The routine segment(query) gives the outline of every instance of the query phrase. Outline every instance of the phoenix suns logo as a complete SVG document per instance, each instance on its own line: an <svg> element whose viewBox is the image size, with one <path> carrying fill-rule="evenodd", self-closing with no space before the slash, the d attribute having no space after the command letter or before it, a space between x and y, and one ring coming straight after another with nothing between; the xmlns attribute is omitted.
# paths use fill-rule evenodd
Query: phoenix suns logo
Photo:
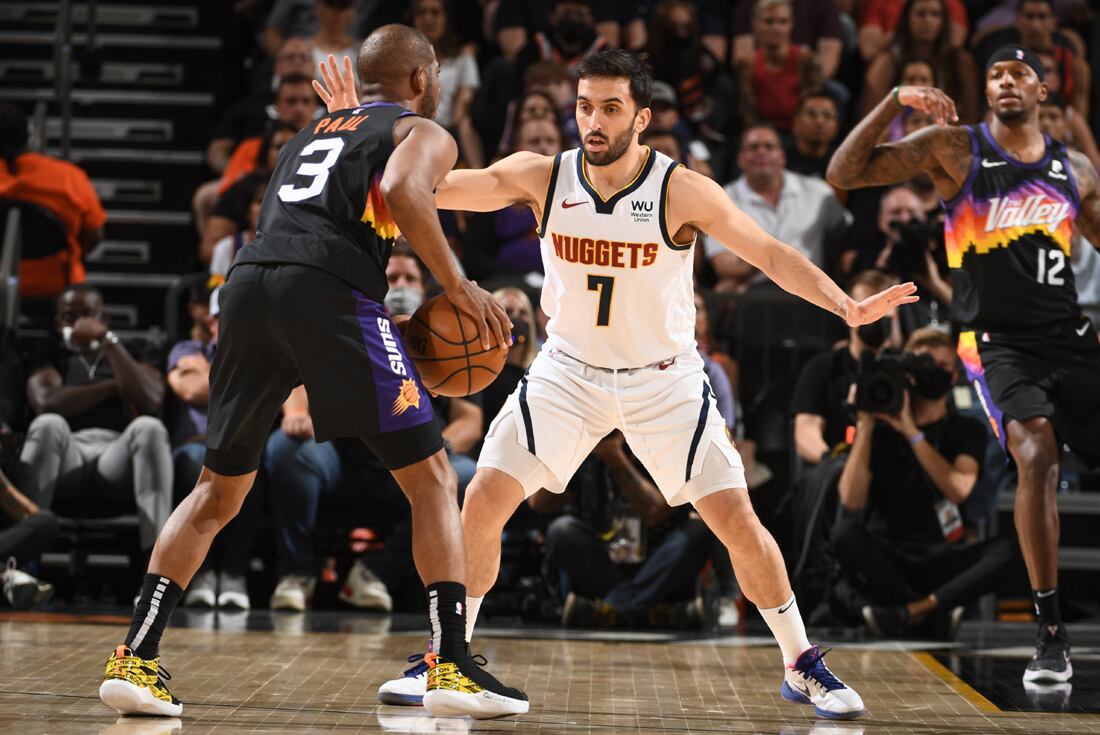
<svg viewBox="0 0 1100 735"><path fill-rule="evenodd" d="M391 415L396 417L402 415L410 408L419 409L420 405L420 395L418 387L415 381L411 379L403 379L398 395L393 404Z"/></svg>

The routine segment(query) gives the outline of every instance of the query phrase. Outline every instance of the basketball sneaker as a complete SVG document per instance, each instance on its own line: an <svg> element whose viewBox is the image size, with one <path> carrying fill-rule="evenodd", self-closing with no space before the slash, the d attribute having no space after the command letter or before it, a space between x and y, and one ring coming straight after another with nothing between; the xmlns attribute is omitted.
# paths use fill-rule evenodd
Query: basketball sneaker
<svg viewBox="0 0 1100 735"><path fill-rule="evenodd" d="M28 610L40 607L51 599L54 591L53 585L39 580L16 567L16 561L13 557L8 559L6 566L0 576L4 595L15 610Z"/></svg>
<svg viewBox="0 0 1100 735"><path fill-rule="evenodd" d="M482 719L526 713L530 707L527 697L522 691L503 685L478 665L486 663L483 657L467 657L460 662L450 661L432 652L424 655L424 660L428 667L426 690L423 699L423 706L428 713L434 716L469 716L475 719Z"/></svg>
<svg viewBox="0 0 1100 735"><path fill-rule="evenodd" d="M1039 630L1036 646L1036 652L1026 668L1023 677L1023 682L1067 682L1073 677L1073 671L1070 659L1070 645L1065 627L1061 625L1042 625Z"/></svg>
<svg viewBox="0 0 1100 735"><path fill-rule="evenodd" d="M106 662L104 679L99 690L101 701L122 715L158 715L174 717L182 713L182 703L170 693L164 681L171 678L170 674L159 665L159 657L151 660L145 660L134 656L130 649L124 645L119 645Z"/></svg>
<svg viewBox="0 0 1100 735"><path fill-rule="evenodd" d="M378 689L378 699L382 704L405 706L419 706L423 704L423 700L427 685L428 671L428 665L425 661L426 654L416 654L408 658L408 662L414 665L405 670L401 677L384 682Z"/></svg>
<svg viewBox="0 0 1100 735"><path fill-rule="evenodd" d="M813 704L816 715L829 719L854 719L864 714L864 705L859 695L832 674L823 662L823 657L828 651L822 652L818 646L814 645L801 654L795 663L786 667L785 678L781 686L781 695L785 700L801 704Z"/></svg>

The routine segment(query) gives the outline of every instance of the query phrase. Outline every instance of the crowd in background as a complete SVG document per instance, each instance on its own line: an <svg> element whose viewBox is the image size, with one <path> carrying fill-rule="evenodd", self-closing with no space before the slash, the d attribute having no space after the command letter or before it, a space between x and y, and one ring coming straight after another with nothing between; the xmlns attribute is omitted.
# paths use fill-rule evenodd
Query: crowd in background
<svg viewBox="0 0 1100 735"><path fill-rule="evenodd" d="M916 281L922 301L882 322L845 333L824 330L797 375L781 384L748 376L740 356L754 353L738 310L775 292L765 275L719 242L702 236L696 249L696 337L720 408L744 457L750 490L786 539L800 595L814 598L815 620L868 625L875 633L951 635L965 606L1018 571L1010 540L985 538L985 528L1007 471L973 393L959 378L949 316L952 292L944 254L940 202L925 175L889 188L837 191L823 179L832 151L848 129L899 84L938 85L954 98L962 125L987 120L983 79L986 60L1001 43L1020 42L1040 55L1050 93L1039 114L1043 131L1100 162L1090 122L1091 71L1084 37L1093 18L1087 2L1064 0L257 0L238 2L225 33L227 69L212 86L224 104L205 151L210 177L193 196L197 259L210 277L190 306L194 324L188 339L160 350L119 340L109 329L100 293L82 284L81 255L102 236L103 210L77 167L26 151L26 122L13 107L0 108L0 197L31 199L55 210L70 236L70 248L22 284L26 297L50 300L56 334L21 365L7 349L0 388L4 457L0 556L17 559L5 578L26 590L18 604L42 602L48 585L29 576L63 518L136 512L140 565L173 507L191 490L201 468L210 368L218 338L217 290L239 250L250 245L269 176L284 144L324 111L310 84L327 55L353 57L369 31L390 21L414 25L432 42L440 65L441 99L435 120L455 135L462 167L478 168L519 150L551 155L578 145L573 68L591 51L616 46L647 54L654 73L652 121L640 141L724 185L730 198L769 233L800 250L859 299L898 281ZM562 495L536 494L508 526L501 588L517 613L561 615L566 625L694 627L737 622L738 590L727 557L689 507L669 508L619 435L602 441ZM318 583L337 580L342 603L370 609L405 609L420 599L411 559L408 506L380 464L358 441L314 442L308 397L301 387L289 397L264 451L258 487L221 535L183 603L197 607L307 609ZM473 475L479 445L489 424L539 349L547 319L539 307L542 265L534 215L525 205L487 213L440 212L444 232L466 274L497 294L516 327L506 368L494 384L477 396L432 399L462 489ZM857 406L851 393L866 357L900 353L923 358L903 405L886 414ZM387 266L389 313L410 315L437 288L407 243L399 242ZM367 507L386 511L361 523L340 553L320 553L318 537L331 513ZM1082 305L1094 317L1100 309L1100 256L1081 240L1072 259ZM905 108L886 135L897 140L935 122L923 113ZM271 596L257 600L249 562L260 554L275 583ZM947 477L905 440L921 429L937 457L956 469ZM52 196L36 184L56 169L70 197ZM789 439L779 452L764 438L765 413ZM917 615L895 615L906 604L919 607Z"/></svg>

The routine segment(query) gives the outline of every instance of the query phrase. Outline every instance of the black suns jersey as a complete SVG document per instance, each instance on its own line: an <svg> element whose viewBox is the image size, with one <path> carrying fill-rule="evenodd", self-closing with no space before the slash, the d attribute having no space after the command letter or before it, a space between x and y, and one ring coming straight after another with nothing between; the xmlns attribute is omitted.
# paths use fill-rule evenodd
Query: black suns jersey
<svg viewBox="0 0 1100 735"><path fill-rule="evenodd" d="M400 233L382 198L380 187L385 166L394 149L393 126L397 118L415 114L394 103L376 102L327 115L302 130L282 148L261 207L256 239L238 252L235 263L298 264L319 268L343 280L370 299L381 303L387 290L385 268L395 239Z"/></svg>
<svg viewBox="0 0 1100 735"><path fill-rule="evenodd" d="M996 143L986 123L968 127L973 157L969 174L961 191L945 204L945 246L953 284L952 312L963 327L1000 331L1036 331L1047 325L1081 318L1073 273L1070 267L1070 238L1079 207L1078 193L1064 145L1046 137L1046 153L1038 162L1026 163L1014 159Z"/></svg>

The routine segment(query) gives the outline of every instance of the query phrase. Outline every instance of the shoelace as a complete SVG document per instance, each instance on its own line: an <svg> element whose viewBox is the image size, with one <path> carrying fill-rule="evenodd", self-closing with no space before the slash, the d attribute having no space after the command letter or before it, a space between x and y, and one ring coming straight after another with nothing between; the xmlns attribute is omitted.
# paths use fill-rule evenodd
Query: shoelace
<svg viewBox="0 0 1100 735"><path fill-rule="evenodd" d="M428 664L424 661L425 653L411 655L407 658L408 662L415 665L410 667L403 672L403 676L414 678L419 676L423 673L428 670Z"/></svg>
<svg viewBox="0 0 1100 735"><path fill-rule="evenodd" d="M828 691L845 688L845 687L831 672L823 663L824 656L832 650L830 648L824 651L818 650L810 659L804 668L798 669L803 677L808 680L812 677L816 681Z"/></svg>

